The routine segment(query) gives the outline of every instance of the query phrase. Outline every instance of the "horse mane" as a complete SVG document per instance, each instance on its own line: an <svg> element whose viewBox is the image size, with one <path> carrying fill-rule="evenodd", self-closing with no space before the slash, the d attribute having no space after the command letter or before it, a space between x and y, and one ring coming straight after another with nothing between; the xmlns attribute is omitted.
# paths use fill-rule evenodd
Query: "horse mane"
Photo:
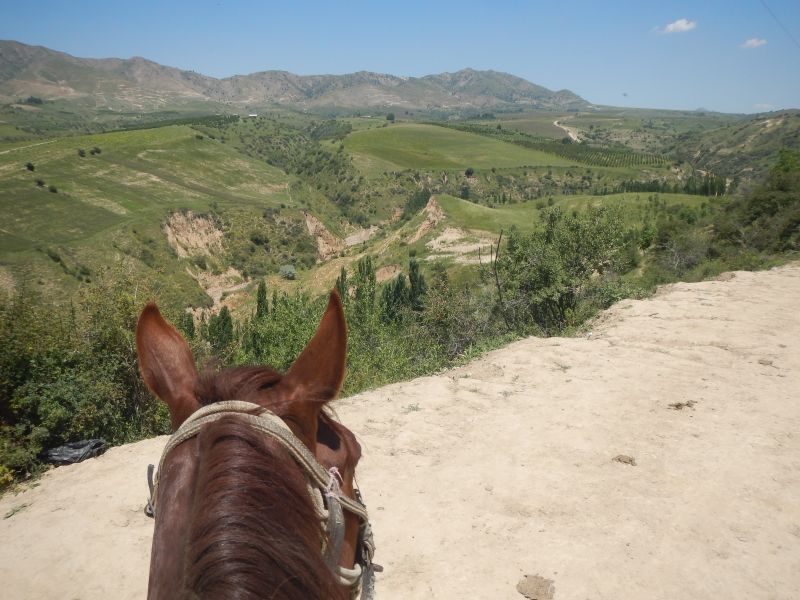
<svg viewBox="0 0 800 600"><path fill-rule="evenodd" d="M225 416L203 428L198 437L198 471L188 537L185 573L185 587L187 598L251 600L266 598L297 600L313 598L342 599L348 597L324 562L320 549L327 540L308 493L305 476L285 449L272 439L253 429L235 416ZM281 375L265 367L240 367L215 374L205 373L200 379L198 397L203 404L229 399L245 399L257 391L280 381Z"/></svg>

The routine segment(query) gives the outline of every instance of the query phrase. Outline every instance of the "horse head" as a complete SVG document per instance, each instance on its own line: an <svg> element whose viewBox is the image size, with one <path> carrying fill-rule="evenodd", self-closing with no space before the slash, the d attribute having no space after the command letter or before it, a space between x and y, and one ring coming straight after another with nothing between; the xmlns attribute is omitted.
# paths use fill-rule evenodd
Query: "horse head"
<svg viewBox="0 0 800 600"><path fill-rule="evenodd" d="M347 326L338 294L333 292L314 336L285 375L267 367L238 367L215 373L197 371L191 349L178 331L164 320L155 304L146 305L138 321L136 339L141 374L148 388L168 406L173 433L162 457L154 499L155 521L148 591L150 600L184 598L349 598L359 586L359 575L370 571L372 547L366 515L355 485L355 469L362 451L352 432L332 417L326 406L339 392L345 372Z"/></svg>

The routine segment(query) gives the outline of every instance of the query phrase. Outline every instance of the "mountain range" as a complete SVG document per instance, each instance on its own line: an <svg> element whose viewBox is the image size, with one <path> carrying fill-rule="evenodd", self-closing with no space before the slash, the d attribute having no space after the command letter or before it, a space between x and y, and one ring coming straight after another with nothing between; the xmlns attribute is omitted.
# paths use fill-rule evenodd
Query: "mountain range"
<svg viewBox="0 0 800 600"><path fill-rule="evenodd" d="M253 108L269 105L283 105L301 109L321 109L331 107L354 109L389 108L410 110L451 111L461 110L531 108L561 110L575 110L587 108L590 103L568 90L553 91L507 73L469 69L420 77L406 77L363 71L342 75L296 75L285 71L271 70L219 79L194 72L166 66L140 57L127 59L109 58L101 59L79 58L40 46L32 46L13 41L0 41L0 102L13 102L31 96L47 100L58 99L76 100L90 107L118 110L153 110L176 104L199 101L228 104L244 108Z"/></svg>

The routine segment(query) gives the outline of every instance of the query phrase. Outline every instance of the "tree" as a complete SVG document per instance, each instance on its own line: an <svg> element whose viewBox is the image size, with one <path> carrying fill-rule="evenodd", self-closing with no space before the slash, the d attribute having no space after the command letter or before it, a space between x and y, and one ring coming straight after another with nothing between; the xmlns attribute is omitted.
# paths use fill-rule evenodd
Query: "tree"
<svg viewBox="0 0 800 600"><path fill-rule="evenodd" d="M415 191L412 195L406 202L403 213L403 217L410 217L417 213L420 210L425 207L431 196L430 190L426 188L422 188L422 189Z"/></svg>
<svg viewBox="0 0 800 600"><path fill-rule="evenodd" d="M27 170L32 172L35 171L35 167L32 162L28 162L26 165Z"/></svg>
<svg viewBox="0 0 800 600"><path fill-rule="evenodd" d="M336 280L335 287L339 294L341 300L343 304L346 304L349 299L349 290L347 278L347 272L344 266L341 269L339 276Z"/></svg>
<svg viewBox="0 0 800 600"><path fill-rule="evenodd" d="M375 269L370 255L360 259L356 265L356 271L353 282L354 292L353 305L354 303L354 312L357 319L366 320L373 312L375 304L376 285L377 287Z"/></svg>
<svg viewBox="0 0 800 600"><path fill-rule="evenodd" d="M395 120L395 114L393 113L388 113L386 117L386 120L392 122L396 121Z"/></svg>
<svg viewBox="0 0 800 600"><path fill-rule="evenodd" d="M408 305L409 299L409 288L406 283L406 276L401 272L395 279L389 282L383 287L381 295L381 320L384 322L398 322L402 317L404 308Z"/></svg>
<svg viewBox="0 0 800 600"><path fill-rule="evenodd" d="M187 311L182 313L180 321L180 328L188 338L194 338L196 331L195 332L194 316L189 312Z"/></svg>
<svg viewBox="0 0 800 600"><path fill-rule="evenodd" d="M264 319L268 314L267 287L263 280L258 284L256 299L256 313L255 315L256 319Z"/></svg>
<svg viewBox="0 0 800 600"><path fill-rule="evenodd" d="M220 355L229 347L233 340L234 336L233 321L229 310L227 306L223 306L219 313L210 317L208 325L208 339L214 353Z"/></svg>
<svg viewBox="0 0 800 600"><path fill-rule="evenodd" d="M620 211L594 207L582 213L566 215L557 206L543 211L544 228L525 236L512 229L504 252L496 261L498 272L498 295L502 287L503 300L498 308L504 313L504 318L511 327L524 332L533 324L546 333L557 331L569 323L579 300L594 276L618 269L621 252L625 246L625 235Z"/></svg>
<svg viewBox="0 0 800 600"><path fill-rule="evenodd" d="M466 177L472 177L474 174L474 170L472 167L468 167L465 171L464 173Z"/></svg>
<svg viewBox="0 0 800 600"><path fill-rule="evenodd" d="M412 259L409 262L409 303L412 309L416 311L422 311L424 304L424 298L427 292L427 285L423 275L420 273L418 260Z"/></svg>

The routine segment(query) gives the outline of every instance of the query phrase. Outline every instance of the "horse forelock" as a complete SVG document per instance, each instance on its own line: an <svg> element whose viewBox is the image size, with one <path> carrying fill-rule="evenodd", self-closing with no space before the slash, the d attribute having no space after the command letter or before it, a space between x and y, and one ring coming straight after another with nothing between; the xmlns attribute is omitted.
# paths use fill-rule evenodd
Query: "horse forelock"
<svg viewBox="0 0 800 600"><path fill-rule="evenodd" d="M282 380L282 374L268 367L260 366L242 366L227 369L218 372L211 369L204 370L199 376L195 392L199 404L203 406L225 400L235 400L252 401L266 390L275 386Z"/></svg>
<svg viewBox="0 0 800 600"><path fill-rule="evenodd" d="M223 418L205 427L198 437L198 472L188 534L184 579L187 597L209 599L236 598L242 600L262 598L290 599L325 598L333 599L346 597L322 558L321 550L325 535L308 494L306 480L294 461L279 444L257 432L235 416Z"/></svg>

